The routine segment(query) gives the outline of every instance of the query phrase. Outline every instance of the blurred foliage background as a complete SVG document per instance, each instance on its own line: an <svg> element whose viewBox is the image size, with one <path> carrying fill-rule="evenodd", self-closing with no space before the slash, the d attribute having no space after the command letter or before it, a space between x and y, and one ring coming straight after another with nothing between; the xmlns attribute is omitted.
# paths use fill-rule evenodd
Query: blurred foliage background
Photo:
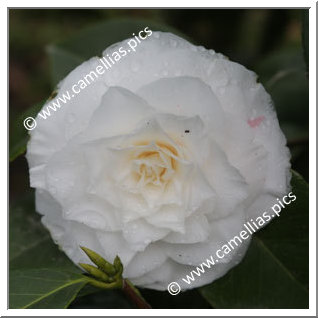
<svg viewBox="0 0 318 318"><path fill-rule="evenodd" d="M117 20L124 18L140 20L145 19L163 26L169 26L183 34L195 44L204 46L228 56L231 60L242 64L259 75L259 80L272 96L281 126L287 138L292 155L292 168L297 171L308 181L309 171L309 135L308 130L309 108L308 85L308 62L302 41L302 25L308 28L308 18L304 10L286 9L157 9L32 9L9 9L9 100L10 142L19 133L14 122L24 131L22 113L35 104L47 99L55 87L55 80L52 76L52 66L54 62L50 49L54 43L61 43L84 29L106 21ZM195 289L173 299L172 303L170 294L153 291L148 291L146 296L154 308L162 308L164 302L167 308L211 308L211 304L206 303ZM92 294L84 289L70 307L77 308L131 308L131 305L116 292L103 292ZM10 203L30 191L27 162L23 155L10 163L9 195ZM296 264L302 264L305 277L308 252L306 245L308 215L303 216L303 232L299 234L299 241L305 248L298 256ZM260 239L272 238L270 231L260 233ZM297 223L286 218L286 228L290 228ZM297 209L306 209L305 205L299 205ZM222 299L217 299L221 305L225 295L221 295ZM272 232L279 233L272 225ZM291 252L295 245L290 244ZM204 295L208 298L209 290ZM30 211L35 209L31 204Z"/></svg>

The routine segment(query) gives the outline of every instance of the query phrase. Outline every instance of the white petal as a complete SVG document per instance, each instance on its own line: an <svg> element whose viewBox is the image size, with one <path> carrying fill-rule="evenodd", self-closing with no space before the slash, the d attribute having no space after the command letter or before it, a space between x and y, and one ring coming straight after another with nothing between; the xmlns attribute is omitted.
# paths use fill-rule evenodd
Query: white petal
<svg viewBox="0 0 318 318"><path fill-rule="evenodd" d="M215 60L224 58L221 54L217 54L212 50L208 51L193 45L187 41L171 33L153 32L153 35L149 37L141 43L133 54L128 54L117 63L105 76L107 84L113 86L121 86L134 91L143 86L150 83L159 78L167 78L179 76L191 76L200 78L204 74L208 73L209 66L213 64ZM103 53L103 55L118 50L121 46L127 49L127 39L114 45ZM154 55L156 58L154 64Z"/></svg>
<svg viewBox="0 0 318 318"><path fill-rule="evenodd" d="M164 78L153 82L145 86L138 90L138 94L143 98L158 111L162 113L168 113L180 116L188 116L186 117L200 116L203 121L207 121L209 124L209 129L213 132L218 132L222 130L223 122L223 112L220 104L217 98L213 93L210 87L200 80L200 79L188 77L178 77L174 78Z"/></svg>
<svg viewBox="0 0 318 318"><path fill-rule="evenodd" d="M103 251L96 237L95 231L77 222L65 220L62 216L62 209L56 200L46 191L40 191L36 190L36 209L45 216L42 217L42 222L49 231L53 239L59 246L76 265L80 262L89 263L90 261L80 248L80 246L85 246L95 251L101 255L103 255Z"/></svg>
<svg viewBox="0 0 318 318"><path fill-rule="evenodd" d="M63 215L65 219L69 220L73 220L87 225L93 228L99 229L107 231L115 231L121 229L120 221L118 218L118 212L115 207L97 197L93 195L84 195L80 200L75 203L69 208L65 210Z"/></svg>
<svg viewBox="0 0 318 318"><path fill-rule="evenodd" d="M186 219L185 226L185 232L181 234L181 233L172 232L162 240L165 242L170 243L179 243L186 244L193 243L202 242L207 240L210 234L210 227L208 221L204 215L199 215L196 213Z"/></svg>
<svg viewBox="0 0 318 318"><path fill-rule="evenodd" d="M44 164L42 165L36 166L32 168L31 167L29 171L30 177L30 185L31 187L44 189L45 187L45 166Z"/></svg>
<svg viewBox="0 0 318 318"><path fill-rule="evenodd" d="M112 262L117 255L119 256L124 266L127 266L136 253L136 250L133 249L122 236L121 232L111 232L97 231L96 234L99 241L103 249L102 255L105 255L105 259Z"/></svg>
<svg viewBox="0 0 318 318"><path fill-rule="evenodd" d="M123 235L129 245L134 246L134 249L142 251L152 242L158 241L164 237L168 234L169 230L156 227L147 223L145 220L141 219L136 221L135 221L124 224L123 231Z"/></svg>
<svg viewBox="0 0 318 318"><path fill-rule="evenodd" d="M204 242L189 244L172 244L163 242L159 242L158 245L162 247L170 258L179 263L186 265L196 266L202 264L200 263L213 254L215 255L216 251L236 235L238 235L243 228L243 225L245 221L245 215L242 210L237 212L225 218L217 220L209 224L210 229L209 232L209 238ZM227 260L227 262L232 259L232 254L227 257L229 258L224 258L223 261Z"/></svg>
<svg viewBox="0 0 318 318"><path fill-rule="evenodd" d="M130 279L134 277L138 277L143 275L151 271L160 266L166 261L167 257L161 248L160 248L155 244L151 244L143 251L137 253L125 269L124 275Z"/></svg>
<svg viewBox="0 0 318 318"><path fill-rule="evenodd" d="M185 211L181 208L177 206L173 205L168 205L164 206L158 211L154 214L150 216L146 217L147 222L155 226L168 229L179 232L184 233L185 229Z"/></svg>
<svg viewBox="0 0 318 318"><path fill-rule="evenodd" d="M223 217L231 213L241 204L243 204L244 200L248 197L248 186L242 176L236 168L228 162L228 160L225 154L217 144L211 140L202 141L203 148L206 142L210 145L205 147L207 150L204 157L202 155L200 169L205 172L205 176L215 192L215 206L212 213L209 215L211 219Z"/></svg>
<svg viewBox="0 0 318 318"><path fill-rule="evenodd" d="M94 110L99 106L102 96L108 89L101 77L94 81L79 93L69 100L65 99L66 103L60 102L60 108L56 107L56 111L50 110L51 116L44 119L38 115L36 118L37 124L37 128L29 132L31 136L27 149L27 158L30 166L32 167L36 165L45 164L54 152L58 151L64 147L68 141L77 134L85 129ZM56 100L68 91L72 95L71 87L75 84L87 74L94 70L98 64L98 58L93 58L83 63L71 72L58 86L58 95L52 100L48 100L41 109L44 110Z"/></svg>
<svg viewBox="0 0 318 318"><path fill-rule="evenodd" d="M94 112L90 121L89 125L86 130L85 137L87 139L96 139L126 134L130 133L136 129L136 127L141 120L153 113L153 110L149 107L145 101L126 89L118 87L111 87L102 98L101 103L97 109Z"/></svg>
<svg viewBox="0 0 318 318"><path fill-rule="evenodd" d="M67 204L73 202L79 198L84 191L87 183L86 164L82 153L80 153L76 147L72 147L59 152L55 153L48 163L45 170L46 187L53 197L57 199L60 203Z"/></svg>

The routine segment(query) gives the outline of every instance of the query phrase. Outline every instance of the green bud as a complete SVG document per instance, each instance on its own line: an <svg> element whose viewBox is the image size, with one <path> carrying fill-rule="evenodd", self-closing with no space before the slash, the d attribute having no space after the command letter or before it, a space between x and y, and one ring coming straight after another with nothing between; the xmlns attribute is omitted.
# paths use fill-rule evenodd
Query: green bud
<svg viewBox="0 0 318 318"><path fill-rule="evenodd" d="M117 255L114 260L114 263L113 263L116 270L116 273L114 277L117 279L121 277L122 277L123 269L123 265L119 257Z"/></svg>
<svg viewBox="0 0 318 318"><path fill-rule="evenodd" d="M91 260L93 263L97 265L99 269L103 271L105 274L109 275L113 276L112 275L116 274L116 270L114 266L110 263L108 262L98 254L88 248L84 247L81 246L81 248Z"/></svg>
<svg viewBox="0 0 318 318"><path fill-rule="evenodd" d="M117 272L122 272L123 270L123 265L119 257L117 255L114 260L114 263L113 264Z"/></svg>
<svg viewBox="0 0 318 318"><path fill-rule="evenodd" d="M88 273L94 277L99 279L103 281L108 283L114 281L108 275L99 269L89 264L87 264L79 263L80 266Z"/></svg>
<svg viewBox="0 0 318 318"><path fill-rule="evenodd" d="M122 288L123 284L123 282L124 281L120 280L110 283L106 283L102 282L92 279L88 279L88 282L92 285L99 288L105 289L109 289Z"/></svg>

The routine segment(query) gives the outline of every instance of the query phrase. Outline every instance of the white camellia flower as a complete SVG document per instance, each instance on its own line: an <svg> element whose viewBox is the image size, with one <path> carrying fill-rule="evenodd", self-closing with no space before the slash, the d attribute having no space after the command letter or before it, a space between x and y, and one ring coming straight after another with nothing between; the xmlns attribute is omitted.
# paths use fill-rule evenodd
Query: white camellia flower
<svg viewBox="0 0 318 318"><path fill-rule="evenodd" d="M89 247L111 262L117 254L124 264L124 276L138 286L162 290L171 282L186 276L225 243L243 230L243 224L252 218L256 218L276 203L276 198L286 194L290 180L290 155L269 96L253 72L213 51L193 45L179 37L169 33L153 32L152 36L141 42L135 51L124 57L46 120L37 118L38 126L32 131L27 150L31 186L36 188L36 210L43 215L42 222L49 230L54 240L75 264L88 261L80 246ZM182 284L183 289L201 286L212 282L223 275L241 260L248 246L248 239L190 285ZM95 57L79 65L59 85L59 96L100 64L99 58ZM105 49L104 56L127 44L127 40Z"/></svg>

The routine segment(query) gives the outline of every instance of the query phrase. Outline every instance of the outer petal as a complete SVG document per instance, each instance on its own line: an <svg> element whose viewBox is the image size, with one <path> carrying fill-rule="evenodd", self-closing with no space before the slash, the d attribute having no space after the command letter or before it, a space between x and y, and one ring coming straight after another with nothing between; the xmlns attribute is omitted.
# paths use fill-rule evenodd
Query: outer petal
<svg viewBox="0 0 318 318"><path fill-rule="evenodd" d="M48 192L36 190L36 209L45 216L42 217L42 222L49 231L55 243L59 245L67 255L76 265L80 262L88 263L87 256L82 251L79 246L85 246L99 253L103 254L104 252L96 236L96 231L82 224L77 222L65 220L62 215L62 208L58 203Z"/></svg>
<svg viewBox="0 0 318 318"><path fill-rule="evenodd" d="M201 264L210 255L215 254L217 250L230 240L242 230L245 219L244 213L238 210L237 212L229 217L215 221L209 224L210 229L209 234L210 232L209 238L203 242L191 244L171 244L163 242L158 243L166 252L169 257L175 261L181 264L196 266ZM232 253L228 257L222 258L223 262L229 262L235 253Z"/></svg>
<svg viewBox="0 0 318 318"><path fill-rule="evenodd" d="M98 78L78 94L65 103L60 102L60 108L56 107L56 111L50 110L51 116L44 119L38 115L36 118L37 122L37 128L29 132L31 137L27 149L27 157L30 167L37 165L45 164L52 155L57 151L63 148L69 140L82 131L88 124L90 118L95 109L100 105L101 98L108 88L103 81L102 78ZM71 87L75 84L87 74L91 72L98 64L98 58L92 58L79 66L68 75L58 86L58 94L54 100L48 100L44 105L42 110L46 110L49 105L59 97L60 97L69 90L72 96Z"/></svg>
<svg viewBox="0 0 318 318"><path fill-rule="evenodd" d="M143 251L137 253L125 269L124 273L126 277L133 278L137 278L146 274L161 266L167 259L167 257L162 249L155 244L151 244Z"/></svg>
<svg viewBox="0 0 318 318"><path fill-rule="evenodd" d="M169 230L161 228L151 225L147 222L143 219L135 221L124 224L123 231L123 235L127 242L127 244L134 247L134 249L143 251L150 243L157 241L161 239L166 236L169 232Z"/></svg>

